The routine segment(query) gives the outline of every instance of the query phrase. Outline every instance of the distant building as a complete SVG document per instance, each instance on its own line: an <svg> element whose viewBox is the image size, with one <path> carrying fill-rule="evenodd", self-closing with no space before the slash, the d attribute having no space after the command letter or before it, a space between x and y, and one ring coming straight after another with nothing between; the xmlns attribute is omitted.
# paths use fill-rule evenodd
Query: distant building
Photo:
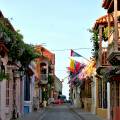
<svg viewBox="0 0 120 120"><path fill-rule="evenodd" d="M62 92L62 83L58 77L56 75L55 78L55 82L54 80L55 89L54 94L56 100L60 94L61 96Z"/></svg>

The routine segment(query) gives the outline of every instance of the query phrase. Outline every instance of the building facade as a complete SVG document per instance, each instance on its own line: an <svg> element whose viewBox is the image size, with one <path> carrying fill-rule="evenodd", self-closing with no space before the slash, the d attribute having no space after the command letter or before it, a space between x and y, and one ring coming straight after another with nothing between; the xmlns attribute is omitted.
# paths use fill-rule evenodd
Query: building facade
<svg viewBox="0 0 120 120"><path fill-rule="evenodd" d="M35 50L42 55L40 56L42 57L40 57L35 60L36 64L36 79L37 77L36 81L37 85L35 91L36 97L40 98L39 99L39 106L43 106L43 102L46 101L48 101L49 98L54 98L54 91L55 87L54 87L55 71L55 54L52 53L42 46L39 45L35 47Z"/></svg>

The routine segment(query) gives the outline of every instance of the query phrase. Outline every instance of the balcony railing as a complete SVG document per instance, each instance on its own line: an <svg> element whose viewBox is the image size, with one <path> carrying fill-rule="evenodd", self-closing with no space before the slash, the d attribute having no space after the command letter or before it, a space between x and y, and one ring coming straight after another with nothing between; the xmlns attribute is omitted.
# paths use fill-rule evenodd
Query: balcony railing
<svg viewBox="0 0 120 120"><path fill-rule="evenodd" d="M110 43L111 42L108 47L108 62L109 60L110 64L115 65L120 65L120 23L118 23L118 38L119 39L115 40L116 36L115 38L115 30L109 38Z"/></svg>
<svg viewBox="0 0 120 120"><path fill-rule="evenodd" d="M107 59L107 48L102 48L100 52L99 50L97 63L96 65L98 70L99 67L104 67L109 65Z"/></svg>

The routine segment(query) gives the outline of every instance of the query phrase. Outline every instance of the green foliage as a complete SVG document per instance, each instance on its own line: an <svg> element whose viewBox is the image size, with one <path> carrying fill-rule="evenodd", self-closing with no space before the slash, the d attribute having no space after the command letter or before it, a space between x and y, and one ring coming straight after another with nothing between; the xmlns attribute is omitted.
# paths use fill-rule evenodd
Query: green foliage
<svg viewBox="0 0 120 120"><path fill-rule="evenodd" d="M13 61L18 60L20 59L21 55L22 55L25 48L24 49L24 44L23 40L17 40L13 43L12 44L9 50L9 57L11 57Z"/></svg>
<svg viewBox="0 0 120 120"><path fill-rule="evenodd" d="M48 100L48 96L47 91L42 91L42 99L47 101Z"/></svg>
<svg viewBox="0 0 120 120"><path fill-rule="evenodd" d="M21 54L19 61L20 59L21 64L25 67L28 65L29 65L30 62L36 58L42 56L40 54L35 52L34 50L34 46L33 45L25 44L24 45L24 50L22 56Z"/></svg>
<svg viewBox="0 0 120 120"><path fill-rule="evenodd" d="M92 51L93 57L97 59L98 57L99 44L98 41L99 41L98 34L98 28L97 30L95 29L89 29L89 32L92 34L91 39L92 44L93 42L93 47Z"/></svg>
<svg viewBox="0 0 120 120"><path fill-rule="evenodd" d="M54 80L53 76L49 75L48 78L48 84L52 85L54 81Z"/></svg>
<svg viewBox="0 0 120 120"><path fill-rule="evenodd" d="M20 40L23 39L23 36L19 33L19 29L18 31L12 30L10 28L7 23L9 21L6 19L0 19L0 31L3 35L5 42L8 42L12 41L12 42L16 40Z"/></svg>
<svg viewBox="0 0 120 120"><path fill-rule="evenodd" d="M10 28L7 23L9 21L6 19L0 19L0 33L2 34L2 38L3 37L7 47L9 50L8 56L12 59L12 62L19 61L20 61L24 68L25 67L32 61L30 60L32 60L38 57L40 57L40 54L39 53L35 53L34 48L34 47L35 46L24 43L23 38L23 37L19 32L21 31L19 30L16 31Z"/></svg>
<svg viewBox="0 0 120 120"><path fill-rule="evenodd" d="M103 30L102 34L102 38L105 42L106 41L108 40L108 27L104 27Z"/></svg>
<svg viewBox="0 0 120 120"><path fill-rule="evenodd" d="M0 81L2 81L4 79L8 79L8 75L4 73L0 72Z"/></svg>

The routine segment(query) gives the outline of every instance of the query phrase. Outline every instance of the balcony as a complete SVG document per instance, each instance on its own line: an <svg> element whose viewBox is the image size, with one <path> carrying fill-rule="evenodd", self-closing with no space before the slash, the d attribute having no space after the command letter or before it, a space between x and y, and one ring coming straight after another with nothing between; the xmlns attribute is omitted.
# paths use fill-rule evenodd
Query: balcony
<svg viewBox="0 0 120 120"><path fill-rule="evenodd" d="M110 39L111 42L110 43L108 47L108 60L111 65L116 66L120 65L120 23L118 23L118 31L116 32L118 32L117 36L118 34L118 39L115 41L116 36L115 38L115 32L113 32L109 39Z"/></svg>
<svg viewBox="0 0 120 120"><path fill-rule="evenodd" d="M111 65L115 66L120 65L120 41L119 43L118 41L116 46L114 40L108 47L108 60Z"/></svg>
<svg viewBox="0 0 120 120"><path fill-rule="evenodd" d="M48 82L48 74L40 74L40 84L47 84Z"/></svg>
<svg viewBox="0 0 120 120"><path fill-rule="evenodd" d="M107 48L103 48L99 51L98 55L98 59L96 63L96 70L98 74L101 74L101 70L109 66L109 64L107 60Z"/></svg>

